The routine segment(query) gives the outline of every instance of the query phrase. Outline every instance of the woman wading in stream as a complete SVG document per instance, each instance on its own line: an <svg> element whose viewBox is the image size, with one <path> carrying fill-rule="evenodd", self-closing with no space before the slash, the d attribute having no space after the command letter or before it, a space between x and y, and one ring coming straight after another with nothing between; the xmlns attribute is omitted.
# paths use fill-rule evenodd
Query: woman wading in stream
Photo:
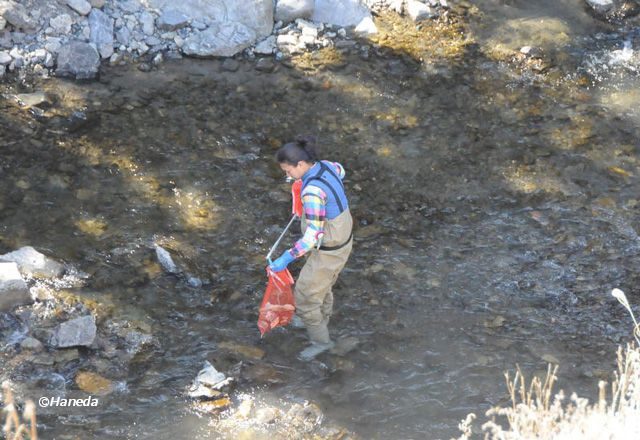
<svg viewBox="0 0 640 440"><path fill-rule="evenodd" d="M329 336L328 325L333 306L333 296L332 287L347 261L352 249L352 219L342 180L345 174L343 167L338 163L318 160L313 140L305 138L284 145L276 152L276 159L287 176L296 180L302 179L301 195L303 206L301 225L303 235L292 248L287 250L269 266L275 272L283 270L294 260L307 254L308 258L300 273L294 289L296 304L296 313L308 331L311 345L302 351L299 356L302 360L309 360L334 346Z"/></svg>

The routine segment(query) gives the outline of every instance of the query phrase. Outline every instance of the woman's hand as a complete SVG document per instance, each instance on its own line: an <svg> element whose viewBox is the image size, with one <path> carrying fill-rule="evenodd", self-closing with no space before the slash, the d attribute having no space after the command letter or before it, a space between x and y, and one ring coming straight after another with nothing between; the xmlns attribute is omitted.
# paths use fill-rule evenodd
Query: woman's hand
<svg viewBox="0 0 640 440"><path fill-rule="evenodd" d="M277 259L270 264L269 267L273 272L279 272L285 270L290 263L295 260L295 257L287 250Z"/></svg>

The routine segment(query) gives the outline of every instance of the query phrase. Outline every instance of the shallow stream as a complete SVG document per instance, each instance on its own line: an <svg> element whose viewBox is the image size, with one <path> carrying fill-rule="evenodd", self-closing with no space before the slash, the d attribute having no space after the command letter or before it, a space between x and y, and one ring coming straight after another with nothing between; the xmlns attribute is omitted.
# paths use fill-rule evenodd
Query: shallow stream
<svg viewBox="0 0 640 440"><path fill-rule="evenodd" d="M125 388L105 398L99 415L42 417L43 438L149 438L160 439L241 438L206 417L197 417L188 407L183 393L207 359L226 372L242 361L243 379L237 389L264 402L316 402L329 422L362 438L447 439L458 434L457 423L470 412L481 414L495 404L507 404L503 372L520 365L527 374L545 373L547 362L560 362L559 387L594 399L599 378L611 379L617 345L631 340L631 319L609 294L613 286L623 288L637 309L640 239L637 234L640 115L637 72L639 32L597 24L578 0L565 2L483 1L455 9L454 19L417 27L391 16L379 18L383 35L339 51L325 50L293 59L269 72L256 70L252 61L240 60L236 71L219 60L173 60L148 73L132 68L108 68L96 83L77 83L53 79L31 85L7 85L1 100L0 250L6 252L30 244L89 273L89 285L76 293L111 304L115 317L146 323L162 347L136 362L122 378ZM309 364L294 358L306 342L302 330L277 330L261 340L256 326L257 308L265 283L264 256L290 215L289 189L272 157L277 147L297 134L316 134L324 157L343 163L356 226L354 252L335 289L336 311L330 327L334 338L356 337L360 344L345 356L326 355ZM154 258L152 242L171 250L187 273L206 282L203 287L190 287L185 278L164 274ZM17 103L15 94L46 91L50 105L31 109ZM251 358L236 347L264 349L264 359ZM542 51L533 58L519 52L526 44ZM247 438L269 437L253 430Z"/></svg>

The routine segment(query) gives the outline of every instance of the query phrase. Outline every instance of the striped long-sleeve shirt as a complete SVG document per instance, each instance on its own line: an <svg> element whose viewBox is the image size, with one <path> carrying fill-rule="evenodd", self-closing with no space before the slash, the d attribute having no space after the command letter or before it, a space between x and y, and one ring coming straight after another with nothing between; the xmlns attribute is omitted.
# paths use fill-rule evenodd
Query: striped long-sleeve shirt
<svg viewBox="0 0 640 440"><path fill-rule="evenodd" d="M299 239L289 251L295 258L299 258L318 245L318 235L324 232L324 223L326 219L326 211L327 195L322 189L309 183L302 192L301 196L303 204L303 209L306 222L307 228L303 237ZM345 175L344 169L338 162L331 162L338 176L343 179Z"/></svg>

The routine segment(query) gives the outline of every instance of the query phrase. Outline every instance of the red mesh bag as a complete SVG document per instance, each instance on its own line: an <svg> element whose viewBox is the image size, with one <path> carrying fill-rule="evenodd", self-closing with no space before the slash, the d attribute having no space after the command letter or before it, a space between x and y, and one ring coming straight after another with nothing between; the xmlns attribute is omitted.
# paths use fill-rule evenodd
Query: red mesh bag
<svg viewBox="0 0 640 440"><path fill-rule="evenodd" d="M295 301L293 291L294 280L288 269L278 272L274 272L267 267L268 282L264 296L259 310L258 327L262 336L269 331L279 326L285 326L289 324L295 311Z"/></svg>

